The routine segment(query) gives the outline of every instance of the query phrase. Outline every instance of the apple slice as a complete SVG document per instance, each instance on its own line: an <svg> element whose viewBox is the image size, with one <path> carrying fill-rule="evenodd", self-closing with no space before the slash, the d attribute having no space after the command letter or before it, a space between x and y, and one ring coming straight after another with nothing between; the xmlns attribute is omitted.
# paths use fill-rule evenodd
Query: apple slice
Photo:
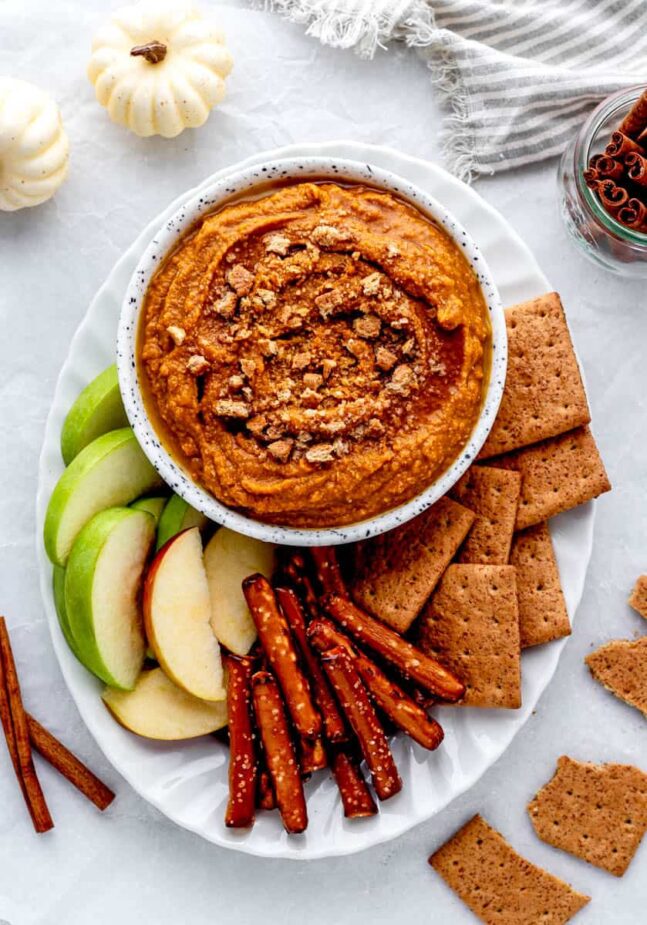
<svg viewBox="0 0 647 925"><path fill-rule="evenodd" d="M107 686L102 695L105 704L117 721L127 729L141 736L159 740L177 740L193 738L213 732L227 725L227 707L225 701L214 703L198 699L172 683L159 667L141 673L132 691L124 692Z"/></svg>
<svg viewBox="0 0 647 925"><path fill-rule="evenodd" d="M65 568L58 566L53 566L53 592L55 607L63 635L69 647L78 660L83 664L84 663L73 635L65 604L65 595L64 591L65 583Z"/></svg>
<svg viewBox="0 0 647 925"><path fill-rule="evenodd" d="M144 586L143 607L147 638L159 663L171 680L191 694L203 700L216 701L224 699L223 670L218 642L210 625L211 609L208 584L203 561L202 545L199 529L194 527L172 538L156 555L149 569Z"/></svg>
<svg viewBox="0 0 647 925"><path fill-rule="evenodd" d="M234 654L244 655L249 652L257 636L255 626L242 591L242 581L251 574L260 573L269 579L274 571L275 561L275 546L237 533L225 527L220 527L206 547L204 558L211 600L211 625L216 636L222 645Z"/></svg>
<svg viewBox="0 0 647 925"><path fill-rule="evenodd" d="M127 426L128 422L120 394L116 365L106 369L87 385L79 395L66 416L61 433L61 452L66 466L74 459L82 449L98 437L110 431Z"/></svg>
<svg viewBox="0 0 647 925"><path fill-rule="evenodd" d="M114 506L127 505L139 496L160 486L162 482L156 471L146 458L130 428L122 428L99 437L83 449L61 476L50 498L45 520L44 539L47 554L54 564L65 565L74 541L83 526L98 512Z"/></svg>
<svg viewBox="0 0 647 925"><path fill-rule="evenodd" d="M175 535L189 528L197 527L202 531L210 522L206 516L193 508L180 496L173 494L166 505L159 520L157 538L157 550L161 549L164 544Z"/></svg>
<svg viewBox="0 0 647 925"><path fill-rule="evenodd" d="M80 532L71 551L65 576L65 606L72 634L83 664L97 676L112 686L123 689L132 689L144 662L145 646L139 600L139 596L144 568L155 537L154 520L150 514L128 508L111 508L94 516Z"/></svg>
<svg viewBox="0 0 647 925"><path fill-rule="evenodd" d="M131 509L144 511L152 515L157 526L163 511L169 499L165 496L157 495L150 495L138 499L130 504Z"/></svg>

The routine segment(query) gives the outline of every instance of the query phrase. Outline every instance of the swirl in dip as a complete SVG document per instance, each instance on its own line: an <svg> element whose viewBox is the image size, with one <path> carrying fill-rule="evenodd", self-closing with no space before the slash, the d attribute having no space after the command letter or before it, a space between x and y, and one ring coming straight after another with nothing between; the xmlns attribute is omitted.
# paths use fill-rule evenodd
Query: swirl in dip
<svg viewBox="0 0 647 925"><path fill-rule="evenodd" d="M489 359L490 328L485 301L475 275L459 247L443 229L394 195L368 187L309 182L285 186L250 201L239 201L203 218L179 243L154 276L146 294L139 342L140 366L148 407L161 435L193 477L223 503L260 520L295 527L324 527L361 521L407 501L433 482L452 462L467 442L480 413Z"/></svg>

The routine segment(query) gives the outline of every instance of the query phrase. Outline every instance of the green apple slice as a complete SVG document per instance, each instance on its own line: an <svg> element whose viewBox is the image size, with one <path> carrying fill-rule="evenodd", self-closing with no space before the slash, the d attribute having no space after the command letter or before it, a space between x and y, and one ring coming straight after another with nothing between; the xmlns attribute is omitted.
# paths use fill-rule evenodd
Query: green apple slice
<svg viewBox="0 0 647 925"><path fill-rule="evenodd" d="M218 642L211 626L211 609L208 585L203 562L202 542L198 528L194 527L175 536L157 553L147 573L143 597L143 610L147 639L160 665L171 680L180 687L202 700L217 701L224 699L223 670Z"/></svg>
<svg viewBox="0 0 647 925"><path fill-rule="evenodd" d="M242 591L242 581L250 575L258 572L271 579L275 563L274 546L237 533L222 526L210 540L205 550L204 559L211 600L211 626L220 643L234 654L243 655L247 654L255 641L257 632Z"/></svg>
<svg viewBox="0 0 647 925"><path fill-rule="evenodd" d="M53 566L53 592L55 607L63 635L69 647L78 660L83 663L78 647L72 633L71 627L66 608L64 591L65 581L65 568L58 566Z"/></svg>
<svg viewBox="0 0 647 925"><path fill-rule="evenodd" d="M110 508L94 516L83 528L75 540L68 562L65 578L65 604L72 634L83 662L88 669L111 686L127 690L132 689L143 665L146 647L139 601L143 573L155 536L154 520L150 514L128 508Z"/></svg>
<svg viewBox="0 0 647 925"><path fill-rule="evenodd" d="M108 432L129 425L123 405L118 384L117 367L113 365L106 369L87 385L79 395L67 414L61 433L61 452L66 466L74 459L82 449L98 437Z"/></svg>
<svg viewBox="0 0 647 925"><path fill-rule="evenodd" d="M158 525L163 511L169 499L165 496L152 495L140 498L130 504L131 509L144 511L150 514L154 517L156 525Z"/></svg>
<svg viewBox="0 0 647 925"><path fill-rule="evenodd" d="M54 564L65 565L73 543L81 528L97 513L109 507L127 505L139 496L160 486L162 480L146 458L130 428L123 428L100 436L80 452L61 476L50 498L45 520L44 541L47 554Z"/></svg>
<svg viewBox="0 0 647 925"><path fill-rule="evenodd" d="M173 494L166 505L159 520L156 547L158 551L171 538L182 531L196 526L202 531L209 523L208 517L193 508L183 499L177 495Z"/></svg>
<svg viewBox="0 0 647 925"><path fill-rule="evenodd" d="M141 673L132 691L125 692L109 687L102 694L104 702L117 721L127 729L141 736L159 740L177 740L193 738L213 732L227 725L227 709L225 701L213 703L198 699L172 683L159 667Z"/></svg>

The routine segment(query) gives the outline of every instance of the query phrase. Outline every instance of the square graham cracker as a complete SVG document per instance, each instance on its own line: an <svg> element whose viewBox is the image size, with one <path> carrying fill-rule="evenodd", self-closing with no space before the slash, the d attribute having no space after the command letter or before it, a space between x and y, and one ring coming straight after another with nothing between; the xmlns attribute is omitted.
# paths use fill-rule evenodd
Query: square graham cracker
<svg viewBox="0 0 647 925"><path fill-rule="evenodd" d="M637 640L612 640L588 655L585 660L594 679L600 683L610 692L630 705L638 709L647 717L647 635Z"/></svg>
<svg viewBox="0 0 647 925"><path fill-rule="evenodd" d="M537 794L527 807L536 834L544 841L619 877L623 875L632 859L647 828L647 774L631 765L582 763L563 755L558 760L554 776Z"/></svg>
<svg viewBox="0 0 647 925"><path fill-rule="evenodd" d="M466 694L457 706L497 707L514 709L521 705L520 649L515 570L512 566L497 566L454 564L448 568L422 614L419 631L419 646L454 671L466 686Z"/></svg>
<svg viewBox="0 0 647 925"><path fill-rule="evenodd" d="M429 863L484 925L563 925L590 901L589 897L576 891L565 882L533 864L518 854L505 839L480 816L476 815L429 858Z"/></svg>
<svg viewBox="0 0 647 925"><path fill-rule="evenodd" d="M444 497L426 511L402 526L372 539L357 544L354 553L354 567L349 578L349 591L354 601L374 616L401 633L406 632L416 618L472 526L476 515L450 498Z"/></svg>
<svg viewBox="0 0 647 925"><path fill-rule="evenodd" d="M641 575L637 580L628 601L631 607L644 618L647 619L647 575Z"/></svg>
<svg viewBox="0 0 647 925"><path fill-rule="evenodd" d="M508 340L508 366L504 393L494 425L479 455L483 459L523 447L589 423L591 418L583 382L559 294L552 292L533 300L510 307L505 311Z"/></svg>
<svg viewBox="0 0 647 925"><path fill-rule="evenodd" d="M546 520L552 516L587 502L610 490L611 486L593 436L588 427L582 427L534 445L488 461L488 465L520 472L522 477L521 493L515 526L518 531Z"/></svg>
<svg viewBox="0 0 647 925"><path fill-rule="evenodd" d="M514 534L510 556L510 565L515 566L518 601L520 642L522 649L571 635L571 627L562 589L548 524L544 522Z"/></svg>
<svg viewBox="0 0 647 925"><path fill-rule="evenodd" d="M521 487L521 475L516 472L484 466L472 466L450 492L451 497L475 513L476 519L457 556L457 561L462 563L504 565L508 563Z"/></svg>

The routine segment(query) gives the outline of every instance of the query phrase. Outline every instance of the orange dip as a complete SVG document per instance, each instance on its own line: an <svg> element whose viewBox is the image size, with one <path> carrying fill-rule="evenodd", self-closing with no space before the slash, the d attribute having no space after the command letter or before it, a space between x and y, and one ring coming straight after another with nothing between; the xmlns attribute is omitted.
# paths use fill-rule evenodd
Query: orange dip
<svg viewBox="0 0 647 925"><path fill-rule="evenodd" d="M475 274L454 239L415 208L388 193L368 187L309 182L286 186L251 201L239 201L205 217L167 258L151 282L145 300L139 346L140 369L152 419L192 477L225 504L263 521L302 527L324 527L360 521L411 499L439 476L464 448L480 413L489 361L490 328L486 305Z"/></svg>

